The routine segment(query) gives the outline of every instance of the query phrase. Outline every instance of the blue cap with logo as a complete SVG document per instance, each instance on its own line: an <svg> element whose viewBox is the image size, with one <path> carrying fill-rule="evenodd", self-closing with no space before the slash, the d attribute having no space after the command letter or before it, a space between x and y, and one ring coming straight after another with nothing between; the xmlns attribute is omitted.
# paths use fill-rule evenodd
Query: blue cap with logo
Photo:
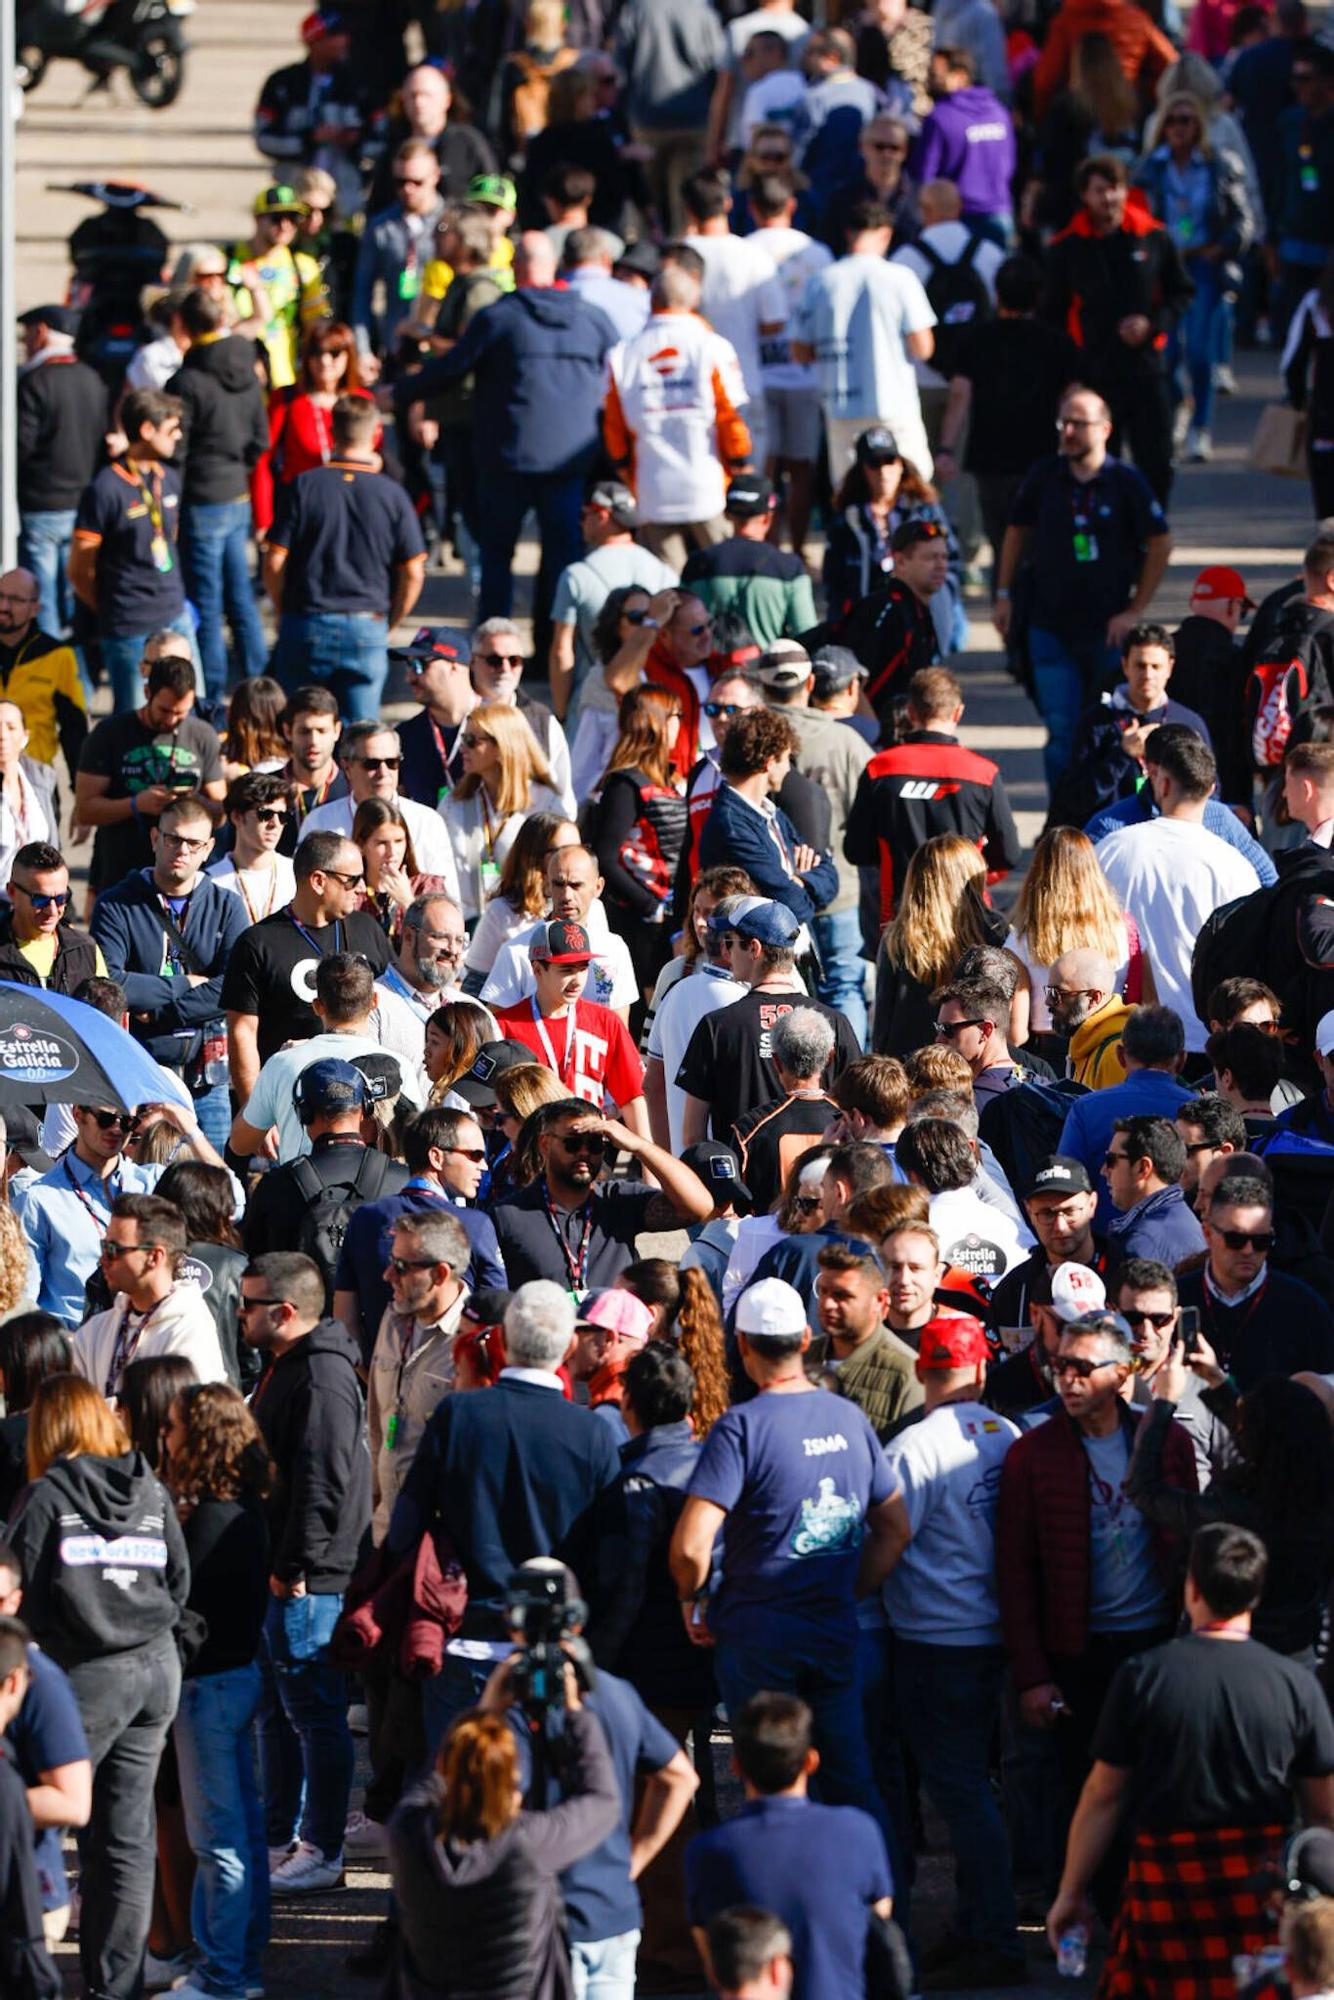
<svg viewBox="0 0 1334 2000"><path fill-rule="evenodd" d="M781 903L760 896L731 900L728 914L716 913L709 918L707 929L716 937L730 932L776 949L796 948L802 935L802 925L794 913Z"/></svg>
<svg viewBox="0 0 1334 2000"><path fill-rule="evenodd" d="M367 1081L362 1072L351 1063L338 1058L322 1058L310 1064L299 1073L293 1091L294 1106L303 1123L307 1123L314 1117L355 1109L365 1109L369 1096Z"/></svg>

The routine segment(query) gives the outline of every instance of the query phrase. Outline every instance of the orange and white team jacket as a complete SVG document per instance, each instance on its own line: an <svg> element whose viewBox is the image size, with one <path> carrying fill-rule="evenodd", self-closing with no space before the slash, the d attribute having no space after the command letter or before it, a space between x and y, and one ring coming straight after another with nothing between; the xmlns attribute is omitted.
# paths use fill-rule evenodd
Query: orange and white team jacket
<svg viewBox="0 0 1334 2000"><path fill-rule="evenodd" d="M603 416L605 444L636 496L640 521L666 524L711 520L723 513L726 488L732 469L748 460L751 438L741 413L747 398L735 349L700 316L683 310L653 313L641 334L612 348L609 358L610 381Z"/></svg>

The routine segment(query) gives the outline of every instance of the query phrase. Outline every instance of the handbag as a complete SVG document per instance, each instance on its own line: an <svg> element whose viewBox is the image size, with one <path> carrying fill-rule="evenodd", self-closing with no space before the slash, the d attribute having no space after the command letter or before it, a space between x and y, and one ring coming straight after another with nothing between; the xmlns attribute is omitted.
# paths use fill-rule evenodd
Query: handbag
<svg viewBox="0 0 1334 2000"><path fill-rule="evenodd" d="M1306 451L1307 421L1306 414L1285 404L1274 403L1263 406L1250 449L1250 464L1257 469L1274 475L1306 479L1308 475Z"/></svg>

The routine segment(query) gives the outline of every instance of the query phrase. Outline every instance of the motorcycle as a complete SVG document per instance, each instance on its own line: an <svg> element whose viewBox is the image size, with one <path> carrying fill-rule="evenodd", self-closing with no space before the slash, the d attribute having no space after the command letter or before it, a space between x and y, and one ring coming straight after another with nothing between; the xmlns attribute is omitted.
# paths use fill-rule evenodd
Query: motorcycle
<svg viewBox="0 0 1334 2000"><path fill-rule="evenodd" d="M67 242L73 269L66 302L81 313L76 343L77 354L97 370L112 390L119 389L124 371L141 338L143 323L140 299L144 286L160 282L171 249L167 236L143 211L150 209L181 211L184 206L133 184L95 181L72 184L48 184L47 191L76 193L102 204L102 213L88 217L75 228Z"/></svg>
<svg viewBox="0 0 1334 2000"><path fill-rule="evenodd" d="M16 37L18 78L25 93L37 88L51 60L65 57L81 62L94 78L93 88L106 88L115 69L125 68L135 95L151 109L164 109L176 100L184 83L186 43L181 20L193 11L195 0L17 0Z"/></svg>

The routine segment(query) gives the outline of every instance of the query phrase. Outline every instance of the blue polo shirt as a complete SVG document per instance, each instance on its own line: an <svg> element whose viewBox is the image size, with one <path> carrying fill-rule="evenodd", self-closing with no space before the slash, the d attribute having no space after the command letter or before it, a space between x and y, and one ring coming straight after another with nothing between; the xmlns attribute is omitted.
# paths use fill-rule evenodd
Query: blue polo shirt
<svg viewBox="0 0 1334 2000"><path fill-rule="evenodd" d="M393 1225L402 1215L430 1208L449 1209L463 1228L473 1253L463 1279L470 1292L482 1288L509 1288L491 1216L477 1209L460 1206L452 1197L414 1178L400 1191L356 1208L349 1221L335 1275L335 1290L352 1290L358 1295L363 1353L369 1354L391 1295L382 1275L390 1252Z"/></svg>
<svg viewBox="0 0 1334 2000"><path fill-rule="evenodd" d="M1018 491L1011 515L1011 525L1033 531L1028 553L1034 572L1032 624L1074 642L1102 635L1109 618L1126 610L1141 569L1144 549L1149 539L1167 532L1166 518L1140 471L1110 455L1091 482L1076 481L1064 457L1053 455L1034 464Z"/></svg>
<svg viewBox="0 0 1334 2000"><path fill-rule="evenodd" d="M30 1682L21 1707L6 1732L16 1767L25 1786L32 1789L40 1780L41 1773L88 1759L89 1751L77 1701L67 1674L34 1643L28 1650ZM60 1828L50 1827L34 1833L34 1857L43 1911L56 1910L68 1905L70 1892L62 1855Z"/></svg>
<svg viewBox="0 0 1334 2000"><path fill-rule="evenodd" d="M387 616L394 569L426 551L420 524L403 487L367 466L336 460L302 474L278 490L269 547L287 550L282 602L284 614L335 613Z"/></svg>
<svg viewBox="0 0 1334 2000"><path fill-rule="evenodd" d="M1179 1108L1197 1094L1183 1086L1175 1075L1159 1069L1142 1069L1131 1073L1123 1083L1090 1093L1072 1102L1055 1152L1080 1159L1087 1168L1099 1197L1093 1228L1104 1236L1116 1214L1101 1167L1117 1120L1143 1114L1175 1120Z"/></svg>
<svg viewBox="0 0 1334 2000"><path fill-rule="evenodd" d="M884 1838L872 1818L858 1808L827 1806L802 1797L779 1796L750 1799L736 1816L690 1840L685 1857L687 1913L691 1927L703 1927L726 1908L747 1904L770 1910L786 1924L792 1935L796 1994L816 2000L858 1995L865 1991L864 1957L872 1905L894 1892Z"/></svg>

